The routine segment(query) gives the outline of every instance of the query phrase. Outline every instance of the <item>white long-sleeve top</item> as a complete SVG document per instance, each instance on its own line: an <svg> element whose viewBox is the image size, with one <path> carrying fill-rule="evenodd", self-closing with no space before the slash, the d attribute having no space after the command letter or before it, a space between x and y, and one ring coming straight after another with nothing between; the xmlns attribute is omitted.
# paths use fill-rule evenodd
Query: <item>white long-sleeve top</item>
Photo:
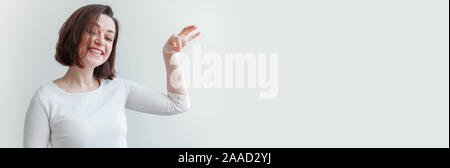
<svg viewBox="0 0 450 168"><path fill-rule="evenodd" d="M125 108L141 112L154 114L165 115L177 114L188 110L190 106L189 97L186 95L182 95L169 92L167 95L163 93L150 90L136 83L123 79L115 78L111 80L102 79L99 88L91 91L79 93L69 93L61 89L52 81L40 87L33 96L29 105L26 115L24 129L24 136L23 147L39 147L44 148L49 146L69 148L76 147L127 147L127 125L126 121Z"/></svg>

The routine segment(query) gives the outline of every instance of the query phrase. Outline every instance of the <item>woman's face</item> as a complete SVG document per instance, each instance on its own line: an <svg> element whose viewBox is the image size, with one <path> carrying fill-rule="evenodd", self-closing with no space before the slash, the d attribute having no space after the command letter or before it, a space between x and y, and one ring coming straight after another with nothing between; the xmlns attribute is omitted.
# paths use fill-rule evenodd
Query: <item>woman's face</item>
<svg viewBox="0 0 450 168"><path fill-rule="evenodd" d="M83 33L81 42L79 46L79 51L81 58L82 65L94 68L103 64L109 58L115 37L115 24L113 20L107 15L101 14L97 22L90 23L91 29L84 31ZM86 53L84 56L80 54Z"/></svg>

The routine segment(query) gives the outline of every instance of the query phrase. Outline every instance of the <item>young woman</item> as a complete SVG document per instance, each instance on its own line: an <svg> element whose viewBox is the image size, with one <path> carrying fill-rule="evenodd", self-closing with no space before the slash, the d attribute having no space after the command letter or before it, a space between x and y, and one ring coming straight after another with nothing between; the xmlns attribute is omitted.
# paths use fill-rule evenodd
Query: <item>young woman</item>
<svg viewBox="0 0 450 168"><path fill-rule="evenodd" d="M167 94L152 91L136 83L123 79L115 78L115 71L114 67L117 41L119 33L118 21L113 16L113 11L109 6L95 4L81 7L72 14L65 22L60 30L56 50L55 59L61 64L69 67L65 75L40 87L33 96L27 111L24 129L24 147L84 147L127 147L127 129L125 108L147 113L165 115L177 114L188 110L190 106L187 90L183 85L181 68L176 64L171 63L171 59L175 58L174 54L179 51L190 41L199 36L199 32L191 36L188 35L198 27L194 26L187 26L179 33L170 37L163 48L163 55L165 63L167 78ZM172 74L179 75L174 78Z"/></svg>

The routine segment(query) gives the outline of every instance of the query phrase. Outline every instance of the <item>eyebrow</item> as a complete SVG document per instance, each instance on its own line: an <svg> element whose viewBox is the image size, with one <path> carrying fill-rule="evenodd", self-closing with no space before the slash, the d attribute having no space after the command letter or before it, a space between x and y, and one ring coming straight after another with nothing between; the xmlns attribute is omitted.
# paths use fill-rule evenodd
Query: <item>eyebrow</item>
<svg viewBox="0 0 450 168"><path fill-rule="evenodd" d="M90 23L96 26L101 27L99 24L95 23ZM112 30L107 30L107 32L110 32L114 34L116 33Z"/></svg>

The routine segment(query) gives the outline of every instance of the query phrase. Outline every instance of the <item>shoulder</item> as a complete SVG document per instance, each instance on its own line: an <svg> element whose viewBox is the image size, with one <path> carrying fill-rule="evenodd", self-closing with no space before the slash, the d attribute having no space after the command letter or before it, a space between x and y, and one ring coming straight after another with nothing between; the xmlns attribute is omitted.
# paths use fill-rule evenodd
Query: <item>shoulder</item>
<svg viewBox="0 0 450 168"><path fill-rule="evenodd" d="M111 80L105 80L105 86L111 85L110 86L109 88L113 88L116 90L123 90L128 94L133 90L141 88L145 88L143 86L131 80L120 78L115 78Z"/></svg>
<svg viewBox="0 0 450 168"><path fill-rule="evenodd" d="M126 79L118 78L117 77L110 80L111 79L103 79L102 82L103 87L117 91L118 90L124 90L125 92L129 92L129 91L133 85L133 82Z"/></svg>
<svg viewBox="0 0 450 168"><path fill-rule="evenodd" d="M116 78L118 77L111 79L102 79L102 84L106 86L110 86L121 87L125 86L128 82L128 80L120 78Z"/></svg>
<svg viewBox="0 0 450 168"><path fill-rule="evenodd" d="M55 86L52 86L53 82L54 81L49 81L44 84L40 85L35 91L31 99L31 104L38 104L44 106L50 97L52 97L52 94L53 96L55 92L54 89L56 88L52 88Z"/></svg>
<svg viewBox="0 0 450 168"><path fill-rule="evenodd" d="M44 84L43 84L35 91L34 96L39 96L41 97L54 92L57 87L55 86L57 85L52 82L54 81L49 81Z"/></svg>
<svg viewBox="0 0 450 168"><path fill-rule="evenodd" d="M111 85L109 84L117 85L121 85L126 87L130 87L129 86L134 84L134 82L126 79L120 78L116 78L118 77L114 78L111 80L104 79L103 82L104 80L105 85Z"/></svg>

